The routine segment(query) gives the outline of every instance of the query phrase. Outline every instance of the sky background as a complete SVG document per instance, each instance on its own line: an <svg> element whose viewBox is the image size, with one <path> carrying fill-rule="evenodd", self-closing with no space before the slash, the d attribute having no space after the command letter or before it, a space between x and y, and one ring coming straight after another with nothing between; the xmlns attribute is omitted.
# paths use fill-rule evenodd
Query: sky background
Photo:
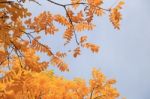
<svg viewBox="0 0 150 99"><path fill-rule="evenodd" d="M56 70L55 69L55 73L59 75L63 75L69 79L71 79L75 77L79 77L83 78L87 80L91 77L91 71L93 67L100 68L105 75L109 78L113 78L117 80L116 87L120 91L121 95L126 97L128 99L150 99L150 43L150 10L150 0L125 0L126 3L122 11L123 15L123 19L121 25L121 30L115 30L108 20L108 16L107 14L102 17L94 19L97 26L94 31L89 32L86 34L90 35L89 41L97 44L101 46L100 53L98 54L93 54L88 50L83 50L82 55L75 59L69 56L64 60L70 65L70 72L66 73L62 73ZM32 3L26 5L35 16L39 14L42 10L50 11L54 13L64 13L62 8L53 6L43 0L41 0L42 6L38 6ZM63 44L61 40L57 40L61 32L56 34L54 37L50 36L46 38L42 39L42 42L47 43L52 46L53 46L54 50L64 50ZM106 2L105 7L112 5L116 0L105 0ZM54 0L59 2L66 3L67 0L59 1L61 0ZM63 26L59 28L63 31ZM70 45L75 47L75 44ZM47 59L44 55L43 58Z"/></svg>

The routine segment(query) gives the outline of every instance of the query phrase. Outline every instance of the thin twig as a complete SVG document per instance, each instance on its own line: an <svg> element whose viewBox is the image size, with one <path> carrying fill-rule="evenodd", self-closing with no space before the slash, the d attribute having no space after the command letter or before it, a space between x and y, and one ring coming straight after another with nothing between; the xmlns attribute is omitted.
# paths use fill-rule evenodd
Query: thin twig
<svg viewBox="0 0 150 99"><path fill-rule="evenodd" d="M21 66L21 68L23 68L21 60L20 60L20 57L18 53L19 52L23 56L22 54L16 46L13 41L10 40L11 43L12 43L12 45L16 48L14 50L19 60L20 66ZM17 52L18 51L18 52Z"/></svg>
<svg viewBox="0 0 150 99"><path fill-rule="evenodd" d="M71 24L73 28L73 31L77 45L79 45L78 39L77 38L77 34L75 33L75 29L73 23L69 14L67 10L66 5L64 8L66 12L67 16L68 17Z"/></svg>
<svg viewBox="0 0 150 99"><path fill-rule="evenodd" d="M54 55L52 51L50 51L48 47L41 43L32 36L34 35L31 35L31 34L24 31L23 31L25 34L29 36L35 41L42 46L49 50L49 52L53 55Z"/></svg>
<svg viewBox="0 0 150 99"><path fill-rule="evenodd" d="M90 99L92 99L94 90L96 88L93 88L90 95Z"/></svg>
<svg viewBox="0 0 150 99"><path fill-rule="evenodd" d="M67 6L65 7L69 6L78 5L76 4L81 5L85 5L97 7L100 9L107 11L110 11L110 9L106 9L101 7L90 4L82 2L78 3L72 3L74 4L71 3L67 4L63 4L55 2L51 0L46 0L56 5L64 7Z"/></svg>

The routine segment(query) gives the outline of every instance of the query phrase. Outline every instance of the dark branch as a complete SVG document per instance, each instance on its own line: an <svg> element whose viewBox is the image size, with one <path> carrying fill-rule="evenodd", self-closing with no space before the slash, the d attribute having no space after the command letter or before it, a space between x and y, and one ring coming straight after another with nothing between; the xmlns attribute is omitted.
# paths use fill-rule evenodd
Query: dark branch
<svg viewBox="0 0 150 99"><path fill-rule="evenodd" d="M65 5L55 2L51 0L46 0L56 5L64 7Z"/></svg>
<svg viewBox="0 0 150 99"><path fill-rule="evenodd" d="M37 40L34 38L34 36L29 33L28 33L24 31L21 32L24 32L27 36L28 34L28 37L32 38L32 39L42 46L47 49L50 49L48 47L41 43ZM54 53L53 52L49 50L52 55L54 55Z"/></svg>
<svg viewBox="0 0 150 99"><path fill-rule="evenodd" d="M19 60L19 61L21 68L23 68L20 57L24 56L23 55L19 50L16 45L15 45L13 41L10 40L11 44L16 48L14 50ZM22 56L19 55L20 53L21 55ZM18 52L19 52L19 53L18 54Z"/></svg>
<svg viewBox="0 0 150 99"><path fill-rule="evenodd" d="M76 3L71 4L73 3L65 4L63 4L55 2L51 0L46 0L56 5L64 7L76 5L78 4L79 5L84 5L93 6L106 11L110 11L110 9L101 8L101 7L90 4L84 2Z"/></svg>
<svg viewBox="0 0 150 99"><path fill-rule="evenodd" d="M78 46L79 44L77 37L77 34L75 32L74 26L70 16L69 15L69 14L67 10L66 5L64 8L66 12L68 19L69 17L69 22L70 22L73 28L73 32L75 36L75 39Z"/></svg>
<svg viewBox="0 0 150 99"><path fill-rule="evenodd" d="M94 90L96 88L93 88L90 95L90 99L92 99Z"/></svg>

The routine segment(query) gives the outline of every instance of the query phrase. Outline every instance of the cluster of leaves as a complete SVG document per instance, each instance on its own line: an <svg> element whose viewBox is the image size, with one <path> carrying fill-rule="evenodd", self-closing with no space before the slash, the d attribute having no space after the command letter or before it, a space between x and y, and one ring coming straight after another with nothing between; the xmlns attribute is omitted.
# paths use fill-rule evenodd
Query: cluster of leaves
<svg viewBox="0 0 150 99"><path fill-rule="evenodd" d="M98 45L88 42L88 35L78 37L78 33L88 30L89 31L93 30L95 26L93 20L95 16L102 16L105 12L109 13L111 23L113 24L114 28L119 29L120 25L121 15L120 10L125 2L121 1L115 7L106 9L102 8L103 0L71 0L70 3L64 4L58 3L54 1L50 0L46 0L48 3L56 5L61 7L65 10L65 14L54 14L49 11L46 11L35 17L32 17L32 15L27 8L24 7L24 3L34 2L40 5L40 3L35 0L0 0L0 57L0 71L1 77L0 82L0 95L1 99L19 99L32 99L41 99L41 97L44 99L63 99L61 98L70 99L81 99L85 98L90 99L114 99L119 96L118 92L111 86L115 81L115 80L107 81L102 73L96 70L93 71L93 79L90 80L90 86L88 87L82 79L76 79L71 81L55 75L50 72L47 72L49 65L53 65L57 67L60 71L69 71L68 65L63 60L64 57L71 52L74 58L81 54L82 48L90 49L94 53L98 53L100 48ZM63 36L64 41L65 39L64 46L72 42L74 39L77 45L74 49L69 49L68 52L64 52L56 51L56 53L53 53L51 47L47 45L40 42L41 37L40 34L45 32L45 35L55 35L59 30L57 27L56 23L62 25L65 29ZM38 52L45 53L51 59L48 61L40 61L40 57L35 53Z"/></svg>
<svg viewBox="0 0 150 99"><path fill-rule="evenodd" d="M108 80L106 80L106 78L99 70L93 69L92 73L92 77L89 82L89 86L87 86L85 81L79 78L76 78L72 80L66 80L65 78L56 76L53 73L53 71L46 71L38 73L25 70L23 70L17 73L13 72L11 74L13 78L10 81L9 78L2 79L4 80L3 83L0 83L0 98L3 99L86 99L114 99L118 97L119 95L118 91L112 86L116 81L112 79Z"/></svg>

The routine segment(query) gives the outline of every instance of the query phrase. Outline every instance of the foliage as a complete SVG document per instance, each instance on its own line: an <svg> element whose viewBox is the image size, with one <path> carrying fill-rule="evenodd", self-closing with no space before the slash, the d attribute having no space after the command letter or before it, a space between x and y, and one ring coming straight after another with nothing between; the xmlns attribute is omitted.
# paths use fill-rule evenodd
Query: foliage
<svg viewBox="0 0 150 99"><path fill-rule="evenodd" d="M37 16L33 17L31 12L26 8L24 6L25 3L33 2L39 5L41 4L35 0L0 0L0 56L0 71L1 75L0 84L0 98L3 99L84 99L82 98L91 99L113 99L118 98L119 94L116 89L112 85L117 81L113 80L107 80L106 78L99 70L93 69L92 73L92 77L89 82L87 86L85 81L79 78L72 80L68 80L62 77L56 76L53 71L48 69L49 65L55 66L61 71L69 71L69 66L63 60L70 52L74 58L81 54L82 48L86 48L90 50L94 53L98 53L100 48L98 45L88 42L88 35L78 37L78 33L88 30L89 31L94 30L95 26L93 22L94 17L98 16L98 17L102 16L108 12L110 21L116 29L120 29L120 22L122 18L120 11L124 2L120 1L115 7L111 7L107 9L103 8L102 6L104 2L103 0L71 0L70 3L64 4L58 3L54 1L50 0L45 0L52 5L56 5L61 7L65 10L65 15L61 14L54 14L49 11L45 11L41 13ZM53 52L50 46L41 43L40 41L42 37L40 35L41 33L45 33L45 35L55 35L59 30L57 24L62 25L65 29L62 38L65 40L64 45L67 45L75 40L77 45L74 49L70 49L66 52L55 51L56 53ZM40 52L42 54L46 54L51 59L48 61L40 61L40 57L38 56L36 52Z"/></svg>
<svg viewBox="0 0 150 99"><path fill-rule="evenodd" d="M79 78L75 78L74 80L67 80L62 77L55 76L52 71L48 71L40 72L40 73L23 70L19 73L13 75L18 76L9 81L7 81L5 77L5 83L1 83L0 88L1 86L1 99L84 99L82 98L91 99L114 99L119 96L119 95L118 91L114 88L111 86L117 81L113 80L106 80L105 76L98 70L94 69L93 68L92 76L93 76L90 80L89 86L86 85L85 81Z"/></svg>

